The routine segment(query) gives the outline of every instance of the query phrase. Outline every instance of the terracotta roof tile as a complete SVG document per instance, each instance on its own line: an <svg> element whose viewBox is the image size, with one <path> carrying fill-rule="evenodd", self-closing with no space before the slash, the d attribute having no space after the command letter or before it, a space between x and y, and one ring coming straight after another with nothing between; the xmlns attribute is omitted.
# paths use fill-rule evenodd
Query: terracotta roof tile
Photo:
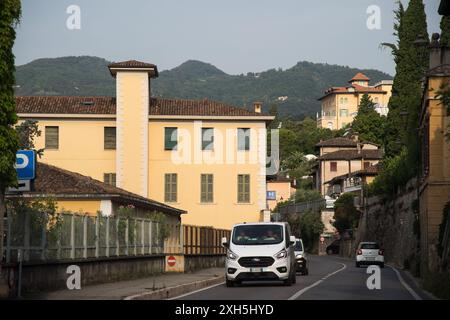
<svg viewBox="0 0 450 320"><path fill-rule="evenodd" d="M340 137L336 137L338 138L334 138L322 141L316 144L317 147L355 147L358 145L357 144L354 140L346 138Z"/></svg>
<svg viewBox="0 0 450 320"><path fill-rule="evenodd" d="M16 113L38 114L42 113L55 114L87 114L116 115L116 99L113 97L85 97L63 96L30 96L26 97L16 97ZM166 116L175 115L198 116L267 116L266 114L258 113L219 102L205 99L204 100L167 99L157 98L151 98L149 104L149 115L157 115Z"/></svg>
<svg viewBox="0 0 450 320"><path fill-rule="evenodd" d="M359 72L350 80L349 81L349 82L356 81L368 81L371 79L367 77L367 76L360 72Z"/></svg>
<svg viewBox="0 0 450 320"><path fill-rule="evenodd" d="M133 202L138 203L147 207L164 212L176 214L185 213L185 211L168 206L164 204L141 196L77 173L43 163L38 162L36 166L36 178L34 181L34 190L31 192L25 192L25 194L32 196L52 195L56 198L63 198L68 196L80 198L88 198L92 199L99 198L117 198Z"/></svg>
<svg viewBox="0 0 450 320"><path fill-rule="evenodd" d="M357 151L359 150L341 150L325 154L317 158L320 160L346 160L367 159L378 160L382 158L382 151L378 149L374 150L360 150L360 152Z"/></svg>

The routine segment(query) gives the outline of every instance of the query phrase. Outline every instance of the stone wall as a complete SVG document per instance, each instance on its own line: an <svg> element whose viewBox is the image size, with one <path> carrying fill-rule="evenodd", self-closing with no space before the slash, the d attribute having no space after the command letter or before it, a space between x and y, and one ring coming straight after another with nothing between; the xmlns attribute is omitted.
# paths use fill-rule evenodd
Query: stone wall
<svg viewBox="0 0 450 320"><path fill-rule="evenodd" d="M360 219L358 230L355 234L355 242L356 246L360 241L378 241L385 251L385 258L387 263L391 263L402 268L411 268L414 272L418 267L419 258L418 253L419 244L418 225L418 213L416 179L412 179L407 183L406 187L399 191L395 196L390 199L385 199L378 197L374 197L368 198Z"/></svg>

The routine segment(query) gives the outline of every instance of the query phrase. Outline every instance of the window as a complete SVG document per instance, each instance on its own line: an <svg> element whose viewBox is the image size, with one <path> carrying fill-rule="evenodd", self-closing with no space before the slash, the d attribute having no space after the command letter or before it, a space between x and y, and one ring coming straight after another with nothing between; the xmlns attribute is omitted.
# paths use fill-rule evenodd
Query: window
<svg viewBox="0 0 450 320"><path fill-rule="evenodd" d="M348 117L348 109L340 109L340 117Z"/></svg>
<svg viewBox="0 0 450 320"><path fill-rule="evenodd" d="M333 128L333 123L332 122L328 122L327 126L328 128L328 129L332 130Z"/></svg>
<svg viewBox="0 0 450 320"><path fill-rule="evenodd" d="M202 150L213 150L214 148L214 129L212 128L202 128Z"/></svg>
<svg viewBox="0 0 450 320"><path fill-rule="evenodd" d="M250 149L250 129L248 128L238 128L238 150L243 151L249 151Z"/></svg>
<svg viewBox="0 0 450 320"><path fill-rule="evenodd" d="M116 186L116 173L104 173L104 183L114 186Z"/></svg>
<svg viewBox="0 0 450 320"><path fill-rule="evenodd" d="M332 172L336 172L337 170L337 162L330 162L330 171Z"/></svg>
<svg viewBox="0 0 450 320"><path fill-rule="evenodd" d="M116 149L116 127L104 127L104 149L112 150Z"/></svg>
<svg viewBox="0 0 450 320"><path fill-rule="evenodd" d="M165 127L165 132L164 136L165 142L164 140L165 150L175 150L177 149L178 137L178 131L176 127Z"/></svg>
<svg viewBox="0 0 450 320"><path fill-rule="evenodd" d="M173 173L169 174L165 174L165 202L176 202L177 200L177 174Z"/></svg>
<svg viewBox="0 0 450 320"><path fill-rule="evenodd" d="M46 126L45 129L45 148L48 149L58 149L59 147L59 127L57 126Z"/></svg>
<svg viewBox="0 0 450 320"><path fill-rule="evenodd" d="M213 175L211 174L201 174L201 202L204 203L212 203L213 201Z"/></svg>
<svg viewBox="0 0 450 320"><path fill-rule="evenodd" d="M246 174L241 174L239 175L238 176L238 203L249 203L250 201L250 175Z"/></svg>
<svg viewBox="0 0 450 320"><path fill-rule="evenodd" d="M366 169L372 164L370 162L364 162L364 169Z"/></svg>

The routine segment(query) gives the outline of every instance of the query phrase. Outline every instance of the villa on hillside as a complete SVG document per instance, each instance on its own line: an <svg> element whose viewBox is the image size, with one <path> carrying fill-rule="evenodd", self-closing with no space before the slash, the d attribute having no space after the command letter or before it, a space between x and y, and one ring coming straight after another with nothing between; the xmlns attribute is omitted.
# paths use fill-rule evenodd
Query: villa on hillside
<svg viewBox="0 0 450 320"><path fill-rule="evenodd" d="M353 78L349 80L349 85L342 87L332 87L326 90L324 96L318 99L321 103L321 112L317 116L317 126L321 128L326 128L334 130L340 129L352 122L357 113L359 104L361 99L364 94L368 94L375 104L375 110L381 115L387 115L388 111L388 103L391 96L393 80L384 80L372 86L369 85L370 78L361 73L357 73Z"/></svg>

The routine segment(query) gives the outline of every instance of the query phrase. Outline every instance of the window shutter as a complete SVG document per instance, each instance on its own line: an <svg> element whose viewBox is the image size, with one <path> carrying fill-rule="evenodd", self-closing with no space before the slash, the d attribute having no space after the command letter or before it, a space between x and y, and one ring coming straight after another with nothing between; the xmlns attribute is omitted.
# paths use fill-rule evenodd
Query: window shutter
<svg viewBox="0 0 450 320"><path fill-rule="evenodd" d="M116 127L105 127L104 130L104 149L112 150L116 149Z"/></svg>
<svg viewBox="0 0 450 320"><path fill-rule="evenodd" d="M58 149L59 147L59 127L57 126L46 126L45 129L45 148L48 149Z"/></svg>

